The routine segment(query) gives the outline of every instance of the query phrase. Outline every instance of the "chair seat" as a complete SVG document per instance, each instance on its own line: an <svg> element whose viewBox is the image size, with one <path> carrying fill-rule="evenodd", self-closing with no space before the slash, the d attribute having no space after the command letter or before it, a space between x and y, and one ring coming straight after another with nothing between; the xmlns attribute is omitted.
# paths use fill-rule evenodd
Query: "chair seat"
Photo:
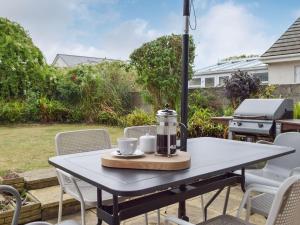
<svg viewBox="0 0 300 225"><path fill-rule="evenodd" d="M84 201L88 206L95 207L97 203L97 188L83 181L77 181L77 183L83 197ZM74 186L74 185L69 184L71 185L65 185L65 192L71 195L77 199L78 201L79 199L79 198ZM112 199L112 195L104 191L102 191L102 198L104 202Z"/></svg>
<svg viewBox="0 0 300 225"><path fill-rule="evenodd" d="M55 225L80 225L80 224L73 220L66 220L64 221L63 221Z"/></svg>
<svg viewBox="0 0 300 225"><path fill-rule="evenodd" d="M254 225L254 224L247 222L235 217L228 215L223 215L219 216L204 222L197 225Z"/></svg>
<svg viewBox="0 0 300 225"><path fill-rule="evenodd" d="M259 169L255 170L249 170L245 173L246 181L246 185L253 184L253 183L258 184L266 185L268 186L279 187L282 183L287 177L282 175L277 174L279 173L275 173L268 171L266 171L262 169Z"/></svg>
<svg viewBox="0 0 300 225"><path fill-rule="evenodd" d="M251 211L252 213L256 213L265 216L263 217L268 217L268 215L270 211L274 198L274 195L266 193L262 194L260 194L256 196L251 199Z"/></svg>

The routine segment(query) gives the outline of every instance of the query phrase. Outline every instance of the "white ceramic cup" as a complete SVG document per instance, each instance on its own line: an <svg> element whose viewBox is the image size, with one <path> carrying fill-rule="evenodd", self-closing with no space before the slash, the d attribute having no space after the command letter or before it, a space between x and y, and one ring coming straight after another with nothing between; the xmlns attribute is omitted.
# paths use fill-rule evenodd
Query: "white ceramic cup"
<svg viewBox="0 0 300 225"><path fill-rule="evenodd" d="M118 142L118 146L119 150L122 155L131 155L135 152L137 148L138 140L137 138L120 138L116 141Z"/></svg>

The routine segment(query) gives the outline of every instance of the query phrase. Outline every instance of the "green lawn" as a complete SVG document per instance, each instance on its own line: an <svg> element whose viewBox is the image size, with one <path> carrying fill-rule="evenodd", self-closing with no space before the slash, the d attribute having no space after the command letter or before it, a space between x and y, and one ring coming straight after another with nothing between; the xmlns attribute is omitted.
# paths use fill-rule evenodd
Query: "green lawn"
<svg viewBox="0 0 300 225"><path fill-rule="evenodd" d="M108 129L113 144L115 144L118 137L123 135L123 129L116 127L107 127L99 125L71 124L57 124L47 125L35 124L31 125L23 125L4 126L0 126L0 174L3 174L6 170L24 171L47 167L49 166L47 161L49 157L55 155L54 138L58 132L82 129L104 128Z"/></svg>

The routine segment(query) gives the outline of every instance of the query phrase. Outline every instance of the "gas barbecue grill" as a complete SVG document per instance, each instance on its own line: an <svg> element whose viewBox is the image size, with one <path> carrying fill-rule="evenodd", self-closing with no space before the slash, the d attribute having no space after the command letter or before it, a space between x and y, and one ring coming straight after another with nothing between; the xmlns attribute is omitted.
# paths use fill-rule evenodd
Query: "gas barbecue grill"
<svg viewBox="0 0 300 225"><path fill-rule="evenodd" d="M248 141L255 140L259 137L267 137L273 139L279 131L276 131L276 120L283 119L293 119L293 99L245 99L235 111L232 119L229 123L229 138L232 139L237 135L246 136Z"/></svg>

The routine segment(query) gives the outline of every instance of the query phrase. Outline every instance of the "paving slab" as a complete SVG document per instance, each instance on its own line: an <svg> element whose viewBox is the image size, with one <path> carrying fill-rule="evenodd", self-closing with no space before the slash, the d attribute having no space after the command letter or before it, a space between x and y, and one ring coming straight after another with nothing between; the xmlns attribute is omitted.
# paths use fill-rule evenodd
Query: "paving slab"
<svg viewBox="0 0 300 225"><path fill-rule="evenodd" d="M57 218L58 212L59 199L60 187L58 186L53 186L51 187L33 190L30 190L29 193L33 195L41 204L42 214L42 219L45 220L53 218ZM63 201L63 215L67 215L80 211L80 203L69 195L65 193Z"/></svg>
<svg viewBox="0 0 300 225"><path fill-rule="evenodd" d="M48 168L46 169L40 169L31 171L23 172L25 173L20 173L20 176L24 177L25 184L25 188L28 190L42 189L43 188L47 187L54 186L58 185L58 181L55 169L53 168Z"/></svg>
<svg viewBox="0 0 300 225"><path fill-rule="evenodd" d="M190 218L190 222L195 224L199 223L203 221L203 216L201 204L201 197L200 196L192 198L186 201L186 206L187 216ZM236 216L239 205L243 195L243 193L238 185L237 187L232 187L229 201L229 205L227 213L231 215ZM222 214L224 200L226 193L224 190L208 210L208 218L212 218ZM164 225L163 221L166 216L177 215L178 208L178 204L174 204L167 207L163 207L160 211L161 219L161 225ZM121 222L121 225L144 225L145 221L144 214ZM96 209L91 209L86 212L86 217L87 225L93 225L97 223ZM266 219L259 215L255 214L250 217L250 222L257 225L265 225ZM148 213L148 219L149 225L157 225L157 215L156 211L151 211L153 212ZM80 213L70 215L62 217L64 220L69 219L73 219L80 223L81 215ZM214 192L203 195L206 203L211 196ZM245 219L245 210L243 210L241 217ZM56 219L47 221L49 222L56 223ZM107 225L104 221L103 225Z"/></svg>

